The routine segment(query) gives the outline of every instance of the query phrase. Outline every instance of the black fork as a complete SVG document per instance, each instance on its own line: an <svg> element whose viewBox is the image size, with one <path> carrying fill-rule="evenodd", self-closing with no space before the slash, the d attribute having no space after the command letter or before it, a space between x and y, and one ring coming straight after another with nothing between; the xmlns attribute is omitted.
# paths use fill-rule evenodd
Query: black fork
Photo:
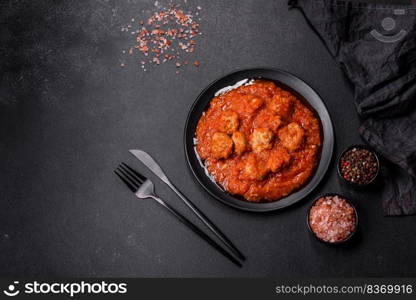
<svg viewBox="0 0 416 300"><path fill-rule="evenodd" d="M243 267L240 261L239 261L222 247L202 230L182 215L175 209L171 206L155 195L154 186L151 180L148 179L132 168L126 164L122 163L116 168L115 173L129 188L138 198L143 199L150 198L154 200L161 205L166 209L181 222L187 226L195 233L207 242L215 249L226 257L239 267Z"/></svg>

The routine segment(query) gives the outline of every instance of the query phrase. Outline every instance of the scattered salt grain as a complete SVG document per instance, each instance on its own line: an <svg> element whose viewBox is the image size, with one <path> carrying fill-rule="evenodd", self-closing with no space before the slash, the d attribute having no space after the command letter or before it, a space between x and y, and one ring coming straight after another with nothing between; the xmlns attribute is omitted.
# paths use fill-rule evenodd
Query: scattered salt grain
<svg viewBox="0 0 416 300"><path fill-rule="evenodd" d="M148 57L147 62L151 64L158 65L173 60L176 67L189 64L182 61L182 56L186 53L194 53L197 45L196 37L202 34L199 31L199 23L195 21L192 12L184 12L180 5L170 3L169 7L162 7L159 1L155 1L154 6L158 9L146 20L141 20L135 23L135 18L130 19L133 24L128 24L120 29L123 32L128 32L132 26L140 26L135 30L131 30L131 35L135 35L134 45L129 48L128 53L133 55L133 52L137 52L146 57ZM200 62L196 61L192 64L196 67L200 67ZM197 6L197 10L201 10L202 6ZM168 51L175 55L166 54ZM126 54L125 49L122 54ZM142 60L141 64L144 64Z"/></svg>

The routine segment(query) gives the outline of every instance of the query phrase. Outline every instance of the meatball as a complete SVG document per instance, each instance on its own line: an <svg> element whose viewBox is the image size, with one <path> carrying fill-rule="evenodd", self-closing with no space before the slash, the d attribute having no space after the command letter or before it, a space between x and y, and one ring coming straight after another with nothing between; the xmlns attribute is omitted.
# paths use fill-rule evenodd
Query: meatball
<svg viewBox="0 0 416 300"><path fill-rule="evenodd" d="M268 128L275 132L281 127L282 123L281 117L270 111L266 109L263 109L258 113L253 122L253 126L256 128Z"/></svg>
<svg viewBox="0 0 416 300"><path fill-rule="evenodd" d="M217 159L226 158L232 153L233 143L232 139L226 134L224 133L219 132L215 132L212 137L211 142L211 155L212 157Z"/></svg>
<svg viewBox="0 0 416 300"><path fill-rule="evenodd" d="M244 167L241 173L240 178L244 180L261 180L263 179L265 175L267 175L269 171L267 169L265 165L262 161L257 159L255 154L251 153L250 153L245 161L244 166Z"/></svg>
<svg viewBox="0 0 416 300"><path fill-rule="evenodd" d="M258 97L254 97L249 100L249 104L250 108L254 110L254 111L258 109L263 105L264 101L262 98Z"/></svg>
<svg viewBox="0 0 416 300"><path fill-rule="evenodd" d="M270 155L267 162L267 168L272 172L276 172L278 171L289 164L291 157L287 150L282 147L278 147L273 149L270 153Z"/></svg>
<svg viewBox="0 0 416 300"><path fill-rule="evenodd" d="M250 144L254 152L258 153L264 150L271 149L273 145L272 146L272 142L273 134L271 130L267 128L257 128L253 130L253 132L250 137Z"/></svg>
<svg viewBox="0 0 416 300"><path fill-rule="evenodd" d="M305 134L304 130L298 123L292 122L285 127L279 130L279 131L278 135L282 145L286 148L291 151L298 149L301 145L303 141Z"/></svg>
<svg viewBox="0 0 416 300"><path fill-rule="evenodd" d="M269 108L274 112L280 116L284 118L287 118L292 114L293 110L293 104L292 96L287 95L285 92L281 92L283 93L273 96L269 104Z"/></svg>
<svg viewBox="0 0 416 300"><path fill-rule="evenodd" d="M232 134L232 139L234 143L234 149L236 154L239 155L240 155L245 151L247 143L245 135L241 132L239 131L237 131Z"/></svg>
<svg viewBox="0 0 416 300"><path fill-rule="evenodd" d="M238 130L239 122L238 115L236 112L229 110L222 112L219 119L218 128L220 131L228 134L232 134L234 132Z"/></svg>

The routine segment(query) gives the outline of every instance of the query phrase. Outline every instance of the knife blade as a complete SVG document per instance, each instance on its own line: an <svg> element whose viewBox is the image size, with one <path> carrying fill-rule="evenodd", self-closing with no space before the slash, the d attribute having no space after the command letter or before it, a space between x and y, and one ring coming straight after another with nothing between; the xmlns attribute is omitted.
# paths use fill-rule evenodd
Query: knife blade
<svg viewBox="0 0 416 300"><path fill-rule="evenodd" d="M138 159L150 170L165 183L169 185L171 184L169 180L161 168L153 158L147 153L141 150L128 150Z"/></svg>

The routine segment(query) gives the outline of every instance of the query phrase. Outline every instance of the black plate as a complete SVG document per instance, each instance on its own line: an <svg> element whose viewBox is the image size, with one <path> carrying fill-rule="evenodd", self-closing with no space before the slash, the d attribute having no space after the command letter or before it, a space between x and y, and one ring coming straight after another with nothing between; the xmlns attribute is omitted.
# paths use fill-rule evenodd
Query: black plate
<svg viewBox="0 0 416 300"><path fill-rule="evenodd" d="M314 90L302 80L287 72L275 69L260 69L250 69L237 71L221 78L210 84L197 98L193 104L188 115L185 127L184 140L186 158L189 166L196 179L201 185L210 195L224 203L239 209L250 211L261 212L276 210L289 206L301 200L313 190L323 178L331 160L334 144L334 135L332 123L328 112L322 100ZM225 87L230 86L244 79L255 79L260 78L273 81L279 86L292 92L316 112L320 119L323 139L320 161L314 174L310 180L304 187L288 196L274 202L254 203L245 201L242 197L232 195L225 191L208 176L196 152L194 145L194 139L197 124L202 114L206 109L217 91Z"/></svg>

